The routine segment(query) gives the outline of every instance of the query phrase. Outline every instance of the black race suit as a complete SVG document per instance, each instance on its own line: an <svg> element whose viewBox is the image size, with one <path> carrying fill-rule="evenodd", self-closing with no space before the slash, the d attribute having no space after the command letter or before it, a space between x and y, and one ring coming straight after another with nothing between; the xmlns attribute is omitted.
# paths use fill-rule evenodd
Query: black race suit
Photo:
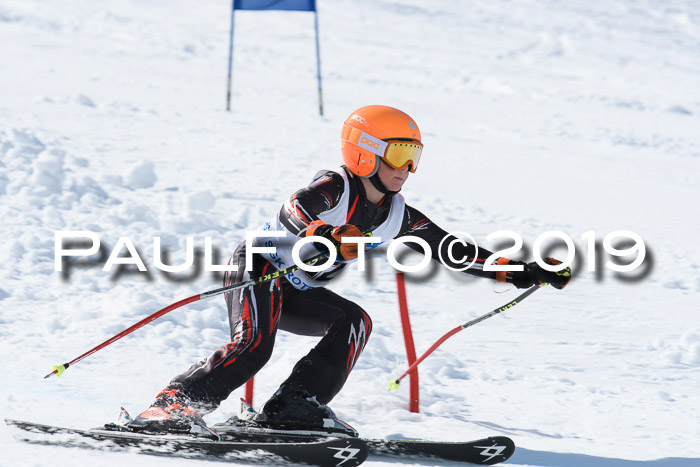
<svg viewBox="0 0 700 467"><path fill-rule="evenodd" d="M298 362L285 382L302 386L325 405L340 391L364 347L372 330L371 318L360 306L323 287L301 290L294 288L285 278L233 291L226 295L232 341L172 380L169 386L177 388L199 404L199 409L204 413L214 409L236 389L256 374L270 358L278 329L301 335L322 337L318 344ZM280 212L280 219L285 228L296 234L318 218L318 214L333 208L340 199L345 187L342 176L329 170L308 186L294 193ZM350 200L346 223L356 225L363 231L371 231L386 219L391 202L389 194L377 205L369 202L360 179L349 175ZM399 236L416 236L425 240L431 247L433 259L438 259L438 248L447 233L415 208L406 205ZM225 274L224 286L271 272L275 267L258 254L254 254L254 269L249 274L245 272L245 242L234 253L230 263L239 265L238 272ZM466 273L494 279L495 273L482 271L483 261L492 253L480 247L476 263ZM453 250L453 258L465 258L464 264L473 261L475 248L457 243ZM337 263L328 272L318 273L324 279L332 279L347 263ZM443 242L443 249L450 243L449 239ZM442 256L446 261L448 256L444 250ZM461 263L451 263L456 268Z"/></svg>

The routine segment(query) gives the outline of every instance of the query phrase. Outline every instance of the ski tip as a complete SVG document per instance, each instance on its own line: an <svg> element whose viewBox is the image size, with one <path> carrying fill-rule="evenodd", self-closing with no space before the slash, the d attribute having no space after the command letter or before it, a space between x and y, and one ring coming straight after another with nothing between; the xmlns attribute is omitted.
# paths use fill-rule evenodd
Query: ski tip
<svg viewBox="0 0 700 467"><path fill-rule="evenodd" d="M399 390L400 382L399 378L394 380L392 380L389 382L389 386L390 390L395 391Z"/></svg>

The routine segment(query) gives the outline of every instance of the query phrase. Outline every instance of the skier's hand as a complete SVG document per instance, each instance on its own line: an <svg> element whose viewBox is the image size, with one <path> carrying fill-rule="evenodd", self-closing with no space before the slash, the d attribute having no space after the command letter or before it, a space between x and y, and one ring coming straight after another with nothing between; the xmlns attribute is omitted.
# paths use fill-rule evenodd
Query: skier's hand
<svg viewBox="0 0 700 467"><path fill-rule="evenodd" d="M354 259L358 257L358 243L353 242L347 243L341 243L343 237L363 237L364 235L362 231L357 226L349 224L339 226L335 227L330 231L330 235L338 251L339 256L346 261Z"/></svg>
<svg viewBox="0 0 700 467"><path fill-rule="evenodd" d="M339 257L343 260L348 261L357 258L358 254L358 244L353 242L347 243L342 243L342 237L363 237L364 233L355 225L347 224L339 226L333 226L320 221L311 222L310 226L303 230L301 234L306 237L311 236L320 236L329 239L336 248Z"/></svg>
<svg viewBox="0 0 700 467"><path fill-rule="evenodd" d="M561 290L568 284L571 278L571 268L568 266L560 271L548 271L544 269L535 262L524 265L524 271L514 273L512 283L518 288L526 288L535 285L550 284L555 288ZM548 257L543 259L546 264L553 265L561 264L561 261Z"/></svg>

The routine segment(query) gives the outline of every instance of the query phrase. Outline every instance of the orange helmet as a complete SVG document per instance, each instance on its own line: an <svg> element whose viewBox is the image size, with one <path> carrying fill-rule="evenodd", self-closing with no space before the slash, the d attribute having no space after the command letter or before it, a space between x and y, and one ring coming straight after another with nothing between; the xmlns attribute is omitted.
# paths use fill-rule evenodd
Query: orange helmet
<svg viewBox="0 0 700 467"><path fill-rule="evenodd" d="M356 110L345 120L341 134L341 149L344 163L352 173L362 177L370 177L378 171L381 159L395 169L401 169L407 166L411 172L415 172L419 161L423 146L421 142L421 135L417 125L410 116L399 110L391 107L379 105L370 105Z"/></svg>

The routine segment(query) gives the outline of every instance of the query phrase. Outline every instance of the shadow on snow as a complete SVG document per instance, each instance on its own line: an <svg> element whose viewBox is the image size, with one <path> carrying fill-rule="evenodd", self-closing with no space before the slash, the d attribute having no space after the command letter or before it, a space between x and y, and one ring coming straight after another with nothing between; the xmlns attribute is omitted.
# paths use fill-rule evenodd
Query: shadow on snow
<svg viewBox="0 0 700 467"><path fill-rule="evenodd" d="M527 464L545 467L588 467L592 466L601 467L695 467L700 466L700 458L686 458L672 457L654 460L628 460L624 459L600 457L582 454L570 453L558 453L533 450L517 447L515 454L506 462L516 464Z"/></svg>

